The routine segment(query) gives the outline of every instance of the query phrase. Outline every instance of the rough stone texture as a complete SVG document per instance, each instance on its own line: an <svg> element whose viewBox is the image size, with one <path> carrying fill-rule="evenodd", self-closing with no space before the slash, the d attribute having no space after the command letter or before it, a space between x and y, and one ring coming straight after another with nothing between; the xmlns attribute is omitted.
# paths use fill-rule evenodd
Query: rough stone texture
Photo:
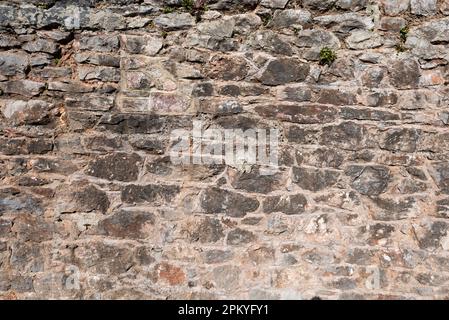
<svg viewBox="0 0 449 320"><path fill-rule="evenodd" d="M6 1L0 3L0 299L308 299L317 296L323 299L447 299L449 295L449 16L449 0L205 0L208 10L191 10L176 0L53 1ZM266 176L260 166L198 165L174 165L170 160L170 133L177 129L192 130L192 120L202 120L204 127L230 129L280 129L279 171ZM320 51L326 46L336 54L336 61L320 61Z"/></svg>

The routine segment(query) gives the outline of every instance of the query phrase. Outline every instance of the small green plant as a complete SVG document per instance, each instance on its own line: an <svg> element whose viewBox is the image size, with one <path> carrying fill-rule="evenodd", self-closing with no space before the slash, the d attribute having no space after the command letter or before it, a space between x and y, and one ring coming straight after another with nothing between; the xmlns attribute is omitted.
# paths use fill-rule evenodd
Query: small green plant
<svg viewBox="0 0 449 320"><path fill-rule="evenodd" d="M403 52L407 51L407 48L405 46L406 41L408 36L409 30L408 26L404 26L404 27L400 29L399 34L400 41L395 45L395 48L397 52Z"/></svg>
<svg viewBox="0 0 449 320"><path fill-rule="evenodd" d="M194 1L192 0L182 0L182 2L181 6L187 10L190 11L194 8Z"/></svg>
<svg viewBox="0 0 449 320"><path fill-rule="evenodd" d="M162 12L165 14L172 13L176 10L172 7L164 7L162 10Z"/></svg>
<svg viewBox="0 0 449 320"><path fill-rule="evenodd" d="M43 3L38 3L37 6L38 7L42 9L49 9L49 5L50 4L46 3L41 2Z"/></svg>
<svg viewBox="0 0 449 320"><path fill-rule="evenodd" d="M320 54L320 64L323 65L328 65L330 66L337 58L337 56L335 52L331 49L327 47L325 47L321 49Z"/></svg>
<svg viewBox="0 0 449 320"><path fill-rule="evenodd" d="M405 43L407 39L409 31L409 30L408 26L404 26L404 27L400 29L400 38L403 43Z"/></svg>
<svg viewBox="0 0 449 320"><path fill-rule="evenodd" d="M300 31L302 31L302 28L297 26L293 26L293 30L296 35L299 34Z"/></svg>
<svg viewBox="0 0 449 320"><path fill-rule="evenodd" d="M161 32L161 37L165 39L166 37L167 39L168 33L169 32L164 31Z"/></svg>
<svg viewBox="0 0 449 320"><path fill-rule="evenodd" d="M271 22L272 18L272 16L268 14L266 15L261 16L262 21L264 26L266 26Z"/></svg>
<svg viewBox="0 0 449 320"><path fill-rule="evenodd" d="M54 61L55 65L59 65L60 61L60 59L59 58L55 58Z"/></svg>
<svg viewBox="0 0 449 320"><path fill-rule="evenodd" d="M395 47L396 51L400 53L403 52L407 51L407 50L403 43L399 43L395 45Z"/></svg>
<svg viewBox="0 0 449 320"><path fill-rule="evenodd" d="M153 29L155 27L154 22L155 21L149 21L146 26L146 28L151 29Z"/></svg>

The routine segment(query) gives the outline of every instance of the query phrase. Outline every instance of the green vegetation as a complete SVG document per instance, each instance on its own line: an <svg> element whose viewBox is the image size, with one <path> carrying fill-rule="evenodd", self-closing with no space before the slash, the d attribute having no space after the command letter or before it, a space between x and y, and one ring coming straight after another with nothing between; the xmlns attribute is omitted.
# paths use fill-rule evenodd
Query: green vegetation
<svg viewBox="0 0 449 320"><path fill-rule="evenodd" d="M192 0L182 0L182 2L181 6L187 10L189 11L193 10L194 6L194 1Z"/></svg>
<svg viewBox="0 0 449 320"><path fill-rule="evenodd" d="M272 16L268 14L266 15L261 16L262 21L264 26L266 26L271 22L272 18Z"/></svg>
<svg viewBox="0 0 449 320"><path fill-rule="evenodd" d="M176 10L172 7L164 7L162 11L165 15L166 14L174 12Z"/></svg>
<svg viewBox="0 0 449 320"><path fill-rule="evenodd" d="M321 49L320 54L320 64L322 65L326 65L326 64L330 66L337 58L337 56L335 52L331 49L327 47L325 47Z"/></svg>
<svg viewBox="0 0 449 320"><path fill-rule="evenodd" d="M395 48L397 52L403 52L407 51L407 50L403 43L399 43L395 45Z"/></svg>
<svg viewBox="0 0 449 320"><path fill-rule="evenodd" d="M399 33L400 41L395 46L396 51L399 52L403 52L407 51L407 48L405 47L405 43L407 39L409 31L409 30L408 26L404 26L404 27L400 29Z"/></svg>
<svg viewBox="0 0 449 320"><path fill-rule="evenodd" d="M36 6L42 9L49 9L49 4L47 3L39 3L37 4L36 5Z"/></svg>
<svg viewBox="0 0 449 320"><path fill-rule="evenodd" d="M407 39L409 31L409 30L408 26L404 26L404 27L400 29L400 38L403 43L405 43Z"/></svg>

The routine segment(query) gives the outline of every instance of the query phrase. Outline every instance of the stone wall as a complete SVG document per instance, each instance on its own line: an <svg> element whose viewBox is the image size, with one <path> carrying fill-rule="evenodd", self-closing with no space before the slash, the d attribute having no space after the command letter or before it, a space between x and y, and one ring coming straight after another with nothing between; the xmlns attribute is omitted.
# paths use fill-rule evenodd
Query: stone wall
<svg viewBox="0 0 449 320"><path fill-rule="evenodd" d="M155 299L236 299L310 299L316 296L326 299L449 298L449 87L449 0L211 0L207 1L149 0L91 0L69 1L43 0L9 0L0 2L0 295L2 299L49 298L102 299L136 298ZM280 130L280 171L264 176L259 166L237 167L226 165L175 165L169 160L170 134L175 129L191 129L193 120L200 120L208 128L275 128Z"/></svg>

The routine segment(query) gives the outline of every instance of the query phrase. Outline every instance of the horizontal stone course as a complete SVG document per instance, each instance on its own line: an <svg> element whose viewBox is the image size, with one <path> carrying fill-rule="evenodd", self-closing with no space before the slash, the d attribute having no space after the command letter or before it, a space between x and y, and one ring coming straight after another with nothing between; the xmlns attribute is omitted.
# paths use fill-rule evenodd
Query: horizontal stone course
<svg viewBox="0 0 449 320"><path fill-rule="evenodd" d="M198 0L192 1L164 0L62 1L3 1L0 5L0 299L313 299L446 299L449 274L449 132L449 67L449 1L423 0ZM199 147L193 132L199 124L208 132L238 129L236 141L242 144L244 130L278 129L278 167L213 157L209 147L223 147L213 136L205 137L200 148L207 154L198 157ZM186 154L175 153L182 145ZM247 139L255 139L248 130Z"/></svg>

